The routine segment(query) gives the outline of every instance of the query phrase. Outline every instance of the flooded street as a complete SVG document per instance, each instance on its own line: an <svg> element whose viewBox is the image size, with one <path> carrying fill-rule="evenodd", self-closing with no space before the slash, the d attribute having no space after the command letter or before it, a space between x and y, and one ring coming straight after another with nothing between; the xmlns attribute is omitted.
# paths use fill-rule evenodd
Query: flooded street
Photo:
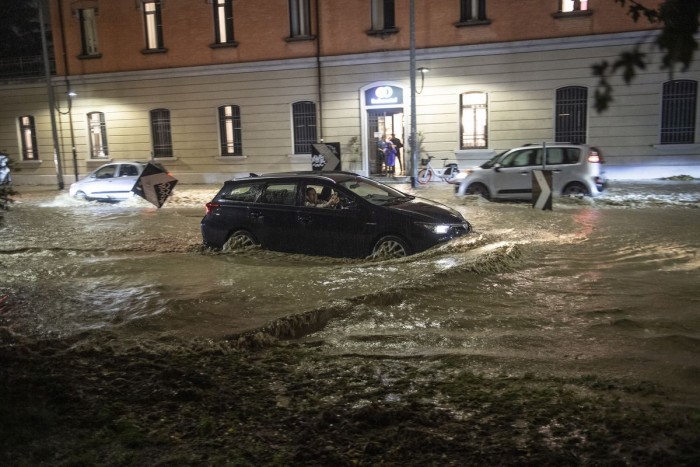
<svg viewBox="0 0 700 467"><path fill-rule="evenodd" d="M554 211L536 211L527 203L491 203L476 197L455 198L451 186L434 184L414 190L403 184L396 188L448 204L463 213L476 229L472 235L404 259L379 262L289 255L256 249L227 253L203 250L199 226L205 204L219 188L215 186L181 186L160 211L141 199L115 204L71 200L66 193L37 188L23 191L0 225L0 295L10 295L0 313L0 344L11 343L14 339L91 338L97 330L124 342L164 337L222 339L263 328L280 337L322 342L331 353L406 356L468 355L475 371L522 374L535 371L568 376L592 374L659 383L673 388L680 400L700 404L700 183L694 181L616 182L601 199L555 199Z"/></svg>

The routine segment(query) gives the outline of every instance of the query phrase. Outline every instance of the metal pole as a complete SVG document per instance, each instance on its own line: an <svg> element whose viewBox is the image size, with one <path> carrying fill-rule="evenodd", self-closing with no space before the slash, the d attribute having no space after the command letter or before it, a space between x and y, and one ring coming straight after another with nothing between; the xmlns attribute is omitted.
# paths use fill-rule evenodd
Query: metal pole
<svg viewBox="0 0 700 467"><path fill-rule="evenodd" d="M410 0L410 81L411 107L410 130L411 167L411 187L417 188L417 179L418 167L417 163L418 157L417 127L416 106L416 65L415 22L415 0Z"/></svg>
<svg viewBox="0 0 700 467"><path fill-rule="evenodd" d="M51 74L46 37L44 18L44 0L40 0L38 3L40 28L45 76L47 89L49 110L54 148L54 160L56 171L58 190L64 190L64 184L62 164L60 154L60 146L57 129L55 114L55 98L51 78Z"/></svg>

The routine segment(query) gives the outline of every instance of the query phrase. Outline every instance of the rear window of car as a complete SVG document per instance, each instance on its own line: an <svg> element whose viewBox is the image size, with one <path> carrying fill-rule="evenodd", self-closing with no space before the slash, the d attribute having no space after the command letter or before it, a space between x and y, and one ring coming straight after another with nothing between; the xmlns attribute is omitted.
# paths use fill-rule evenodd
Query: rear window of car
<svg viewBox="0 0 700 467"><path fill-rule="evenodd" d="M231 201L246 202L252 203L256 202L263 190L263 183L249 183L247 184L238 184L225 186L220 193L220 198Z"/></svg>
<svg viewBox="0 0 700 467"><path fill-rule="evenodd" d="M568 164L575 164L579 162L580 158L581 150L578 148L547 148L547 163L551 165Z"/></svg>
<svg viewBox="0 0 700 467"><path fill-rule="evenodd" d="M262 195L257 202L266 204L287 205L292 206L296 204L296 184L287 182L285 183L271 183L265 187Z"/></svg>

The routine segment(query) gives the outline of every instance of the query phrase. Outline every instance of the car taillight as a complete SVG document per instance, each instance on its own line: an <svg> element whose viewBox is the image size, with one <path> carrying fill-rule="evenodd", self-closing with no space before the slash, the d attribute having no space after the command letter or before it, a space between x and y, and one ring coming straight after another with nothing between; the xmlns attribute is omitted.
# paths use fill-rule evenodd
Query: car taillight
<svg viewBox="0 0 700 467"><path fill-rule="evenodd" d="M604 161L602 155L599 151L595 149L591 149L588 156L588 162L591 163L604 163Z"/></svg>
<svg viewBox="0 0 700 467"><path fill-rule="evenodd" d="M211 212L216 208L220 206L218 205L220 204L216 203L208 202L210 203L206 203L205 208L206 206L206 215L211 214Z"/></svg>

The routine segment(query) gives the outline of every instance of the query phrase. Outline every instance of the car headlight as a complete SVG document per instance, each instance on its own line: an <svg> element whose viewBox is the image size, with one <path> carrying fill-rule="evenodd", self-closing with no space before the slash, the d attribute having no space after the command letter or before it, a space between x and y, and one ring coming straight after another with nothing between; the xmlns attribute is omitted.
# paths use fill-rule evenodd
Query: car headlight
<svg viewBox="0 0 700 467"><path fill-rule="evenodd" d="M453 178L460 180L464 179L465 178L469 175L470 171L466 170L465 171L461 171Z"/></svg>
<svg viewBox="0 0 700 467"><path fill-rule="evenodd" d="M446 224L426 223L418 222L417 225L418 225L432 232L432 233L440 235L448 233L451 227L451 224Z"/></svg>

